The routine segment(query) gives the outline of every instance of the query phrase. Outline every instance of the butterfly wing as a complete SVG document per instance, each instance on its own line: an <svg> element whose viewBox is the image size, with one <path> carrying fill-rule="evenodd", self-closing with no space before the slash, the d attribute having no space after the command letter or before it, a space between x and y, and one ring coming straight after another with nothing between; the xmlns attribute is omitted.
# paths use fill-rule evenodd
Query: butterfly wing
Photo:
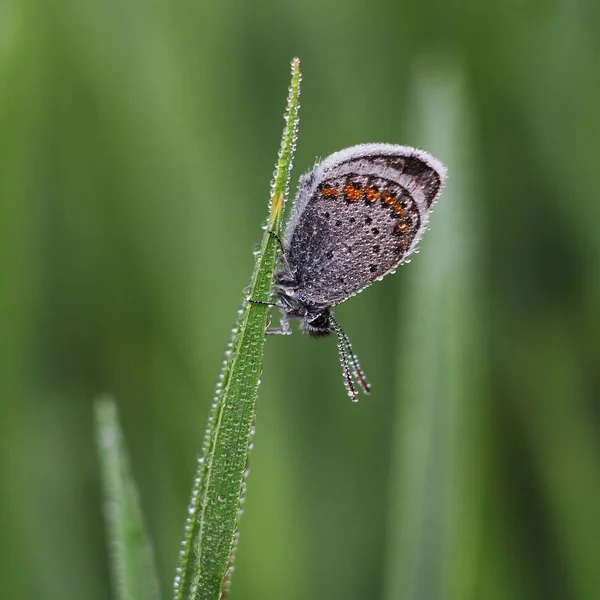
<svg viewBox="0 0 600 600"><path fill-rule="evenodd" d="M312 306L332 306L348 298L394 269L413 252L429 222L429 214L446 181L446 169L442 163L424 151L404 146L385 144L365 144L346 149L331 155L302 179L285 235L286 263L286 280L293 282L291 292L300 301Z"/></svg>

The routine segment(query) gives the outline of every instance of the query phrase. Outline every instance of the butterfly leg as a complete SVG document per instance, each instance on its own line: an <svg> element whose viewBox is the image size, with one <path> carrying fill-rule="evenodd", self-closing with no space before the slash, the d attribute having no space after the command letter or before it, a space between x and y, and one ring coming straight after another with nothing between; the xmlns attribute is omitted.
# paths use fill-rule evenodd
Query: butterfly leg
<svg viewBox="0 0 600 600"><path fill-rule="evenodd" d="M269 318L269 322L266 329L265 333L269 335L291 335L292 332L289 325L289 320L287 314L284 312L282 312L280 323L280 327L275 329L270 328L270 315ZM249 297L245 300L250 303L264 305L271 307L275 306L280 308L284 308L283 304L276 302L268 302L255 300Z"/></svg>
<svg viewBox="0 0 600 600"><path fill-rule="evenodd" d="M276 233L269 229L268 232L277 242L282 253L283 254L285 254L283 243L281 239Z"/></svg>
<svg viewBox="0 0 600 600"><path fill-rule="evenodd" d="M269 229L268 232L277 242L279 247L280 253L280 259L283 265L284 270L288 271L290 270L286 255L284 246L282 241L280 237L276 233Z"/></svg>
<svg viewBox="0 0 600 600"><path fill-rule="evenodd" d="M269 335L291 335L292 332L289 323L288 317L286 313L281 313L280 326L279 328L273 328L267 327L265 334Z"/></svg>

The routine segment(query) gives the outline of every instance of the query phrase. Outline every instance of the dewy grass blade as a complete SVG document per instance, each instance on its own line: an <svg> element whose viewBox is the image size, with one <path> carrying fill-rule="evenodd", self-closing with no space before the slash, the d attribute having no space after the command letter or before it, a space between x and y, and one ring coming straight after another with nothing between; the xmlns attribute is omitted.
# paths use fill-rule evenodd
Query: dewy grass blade
<svg viewBox="0 0 600 600"><path fill-rule="evenodd" d="M226 597L233 561L238 519L245 482L245 475L254 422L257 394L262 368L263 351L268 315L268 305L252 302L245 302L240 312L232 341L229 346L204 440L204 445L194 483L174 587L174 600L215 600ZM279 235L283 208L287 197L298 123L300 81L299 60L295 58L292 62L292 75L285 116L286 123L271 190L270 215L250 284L250 298L262 302L269 302L278 246L277 240L268 231Z"/></svg>
<svg viewBox="0 0 600 600"><path fill-rule="evenodd" d="M109 552L112 564L113 576L116 597L120 600L159 600L159 585L152 546L144 524L137 490L130 472L127 455L118 421L117 410L114 401L105 398L97 400L95 407L98 452L101 461L105 501L104 508L107 529Z"/></svg>

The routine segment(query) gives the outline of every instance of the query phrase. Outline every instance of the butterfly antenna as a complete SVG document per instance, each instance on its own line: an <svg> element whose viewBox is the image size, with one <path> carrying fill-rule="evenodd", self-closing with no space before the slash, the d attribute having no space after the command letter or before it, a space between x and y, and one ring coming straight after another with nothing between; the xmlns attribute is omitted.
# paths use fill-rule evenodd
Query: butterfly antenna
<svg viewBox="0 0 600 600"><path fill-rule="evenodd" d="M366 377L360 365L358 359L352 348L348 335L340 328L340 330L343 336L352 368L353 374L363 390L365 394L370 394L371 386Z"/></svg>
<svg viewBox="0 0 600 600"><path fill-rule="evenodd" d="M337 345L344 379L344 383L348 393L354 403L358 401L358 392L357 392L353 382L348 364L347 352L342 339L338 333Z"/></svg>
<svg viewBox="0 0 600 600"><path fill-rule="evenodd" d="M349 365L355 378L358 382L365 393L369 393L370 389L370 385L367 381L361 369L356 356L353 351L348 337L332 314L330 314L330 322L338 338L338 349L346 387L349 395L354 402L358 401L358 395L351 376Z"/></svg>

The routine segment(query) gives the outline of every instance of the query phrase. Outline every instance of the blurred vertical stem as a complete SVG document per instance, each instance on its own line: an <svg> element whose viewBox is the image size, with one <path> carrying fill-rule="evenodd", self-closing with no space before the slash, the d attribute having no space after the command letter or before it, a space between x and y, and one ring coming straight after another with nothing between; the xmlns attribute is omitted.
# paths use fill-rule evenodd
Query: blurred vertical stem
<svg viewBox="0 0 600 600"><path fill-rule="evenodd" d="M226 596L235 548L235 540L254 421L258 388L261 374L268 308L265 304L246 302L241 310L217 388L217 393L208 424L188 512L174 587L174 600L215 600ZM299 59L293 59L291 67L291 80L285 116L286 122L271 190L270 215L250 284L250 295L253 300L269 302L278 246L277 241L268 231L279 234L283 208L287 197L298 123L300 82Z"/></svg>
<svg viewBox="0 0 600 600"><path fill-rule="evenodd" d="M95 403L97 445L101 463L105 502L104 506L110 559L112 564L114 586L118 600L159 600L159 584L152 546L143 521L138 492L131 475L127 453L118 421L117 409L113 399L102 398Z"/></svg>
<svg viewBox="0 0 600 600"><path fill-rule="evenodd" d="M422 251L408 277L412 279L407 301L402 307L399 362L398 416L395 425L389 515L389 539L385 599L461 599L474 597L478 569L483 480L484 439L481 372L485 369L479 307L483 304L480 268L477 258L478 225L476 203L470 201L469 182L462 179L473 163L468 154L468 125L461 79L454 69L439 75L423 67L417 81L417 111L421 139L426 147L449 164L449 183L432 217L432 230L425 238Z"/></svg>

